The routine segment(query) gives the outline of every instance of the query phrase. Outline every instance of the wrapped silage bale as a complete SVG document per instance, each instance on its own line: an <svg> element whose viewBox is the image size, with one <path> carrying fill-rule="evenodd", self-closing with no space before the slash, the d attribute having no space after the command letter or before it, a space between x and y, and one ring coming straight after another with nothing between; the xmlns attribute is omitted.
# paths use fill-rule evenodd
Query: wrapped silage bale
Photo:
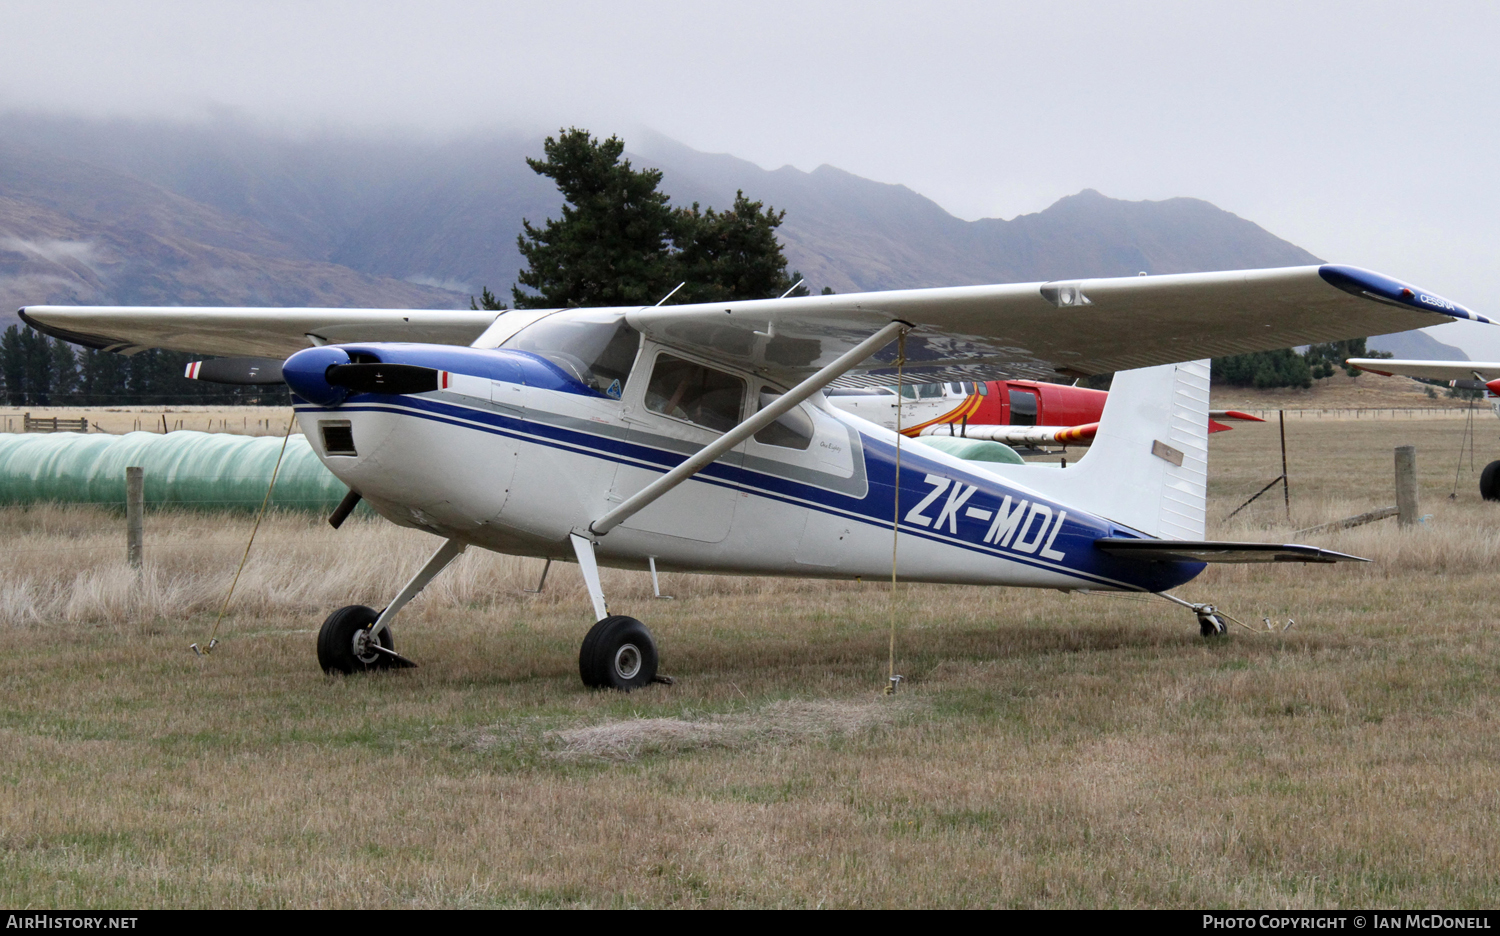
<svg viewBox="0 0 1500 936"><path fill-rule="evenodd" d="M257 437L187 431L162 434L139 431L120 435L69 433L0 434L0 505L21 505L50 502L124 505L126 466L143 468L145 501L148 506L172 506L209 510L259 509L284 440L276 436ZM303 435L290 436L271 501L273 507L323 512L334 509L348 489L321 464Z"/></svg>

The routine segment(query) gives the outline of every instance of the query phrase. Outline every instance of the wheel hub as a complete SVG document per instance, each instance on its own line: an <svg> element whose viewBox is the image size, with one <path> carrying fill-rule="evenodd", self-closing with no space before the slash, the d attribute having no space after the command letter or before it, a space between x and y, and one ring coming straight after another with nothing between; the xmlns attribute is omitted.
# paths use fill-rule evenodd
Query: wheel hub
<svg viewBox="0 0 1500 936"><path fill-rule="evenodd" d="M351 647L353 654L360 662L368 665L374 663L381 655L371 647L377 642L371 628L357 628L353 634Z"/></svg>
<svg viewBox="0 0 1500 936"><path fill-rule="evenodd" d="M627 643L622 645L616 652L614 658L614 668L619 677L623 680L629 680L635 677L642 667L643 660L641 650L634 644Z"/></svg>

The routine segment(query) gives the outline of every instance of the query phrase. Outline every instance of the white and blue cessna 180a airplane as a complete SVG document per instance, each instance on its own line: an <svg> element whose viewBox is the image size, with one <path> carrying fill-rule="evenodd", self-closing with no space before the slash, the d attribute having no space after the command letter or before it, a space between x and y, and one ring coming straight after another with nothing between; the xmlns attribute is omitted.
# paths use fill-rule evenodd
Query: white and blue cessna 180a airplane
<svg viewBox="0 0 1500 936"><path fill-rule="evenodd" d="M1433 324L1437 316L1489 320L1405 283L1354 267L1328 266L900 291L672 306L493 312L321 309L26 307L20 317L53 337L123 353L154 347L233 357L190 366L191 376L245 384L285 379L302 429L325 465L351 488L335 524L362 498L393 523L425 529L443 540L432 557L381 611L357 605L334 611L320 630L317 655L325 670L349 672L400 664L390 624L402 607L468 546L579 564L598 620L581 643L580 673L587 686L632 689L657 678L657 652L647 629L634 618L610 615L597 566L829 578L891 575L897 535L902 581L1163 593L1194 578L1209 561L1336 561L1353 557L1300 545L1204 542L1209 357L1395 332ZM1118 372L1092 449L1072 467L968 462L914 442L827 404L827 387L1089 375ZM1225 627L1209 605L1191 605L1206 634Z"/></svg>

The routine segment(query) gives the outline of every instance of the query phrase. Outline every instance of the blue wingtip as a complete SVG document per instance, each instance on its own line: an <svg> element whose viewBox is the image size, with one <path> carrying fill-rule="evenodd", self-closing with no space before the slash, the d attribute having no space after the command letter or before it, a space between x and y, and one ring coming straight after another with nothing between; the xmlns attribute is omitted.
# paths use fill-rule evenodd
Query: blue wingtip
<svg viewBox="0 0 1500 936"><path fill-rule="evenodd" d="M1320 276L1331 285L1354 295L1414 309L1487 324L1500 324L1451 301L1404 282L1358 267L1330 264L1319 267Z"/></svg>

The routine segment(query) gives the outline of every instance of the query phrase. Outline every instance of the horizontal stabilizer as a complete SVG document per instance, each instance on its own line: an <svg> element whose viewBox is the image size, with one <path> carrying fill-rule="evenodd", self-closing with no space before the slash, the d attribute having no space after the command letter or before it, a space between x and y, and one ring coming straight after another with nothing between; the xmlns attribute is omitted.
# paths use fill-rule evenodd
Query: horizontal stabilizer
<svg viewBox="0 0 1500 936"><path fill-rule="evenodd" d="M1223 563L1306 562L1328 563L1346 561L1370 561L1359 557L1306 545L1290 544L1160 540L1125 538L1101 538L1094 541L1095 547L1108 554L1122 558L1150 561Z"/></svg>
<svg viewBox="0 0 1500 936"><path fill-rule="evenodd" d="M1209 415L1211 419L1218 420L1244 421L1251 422L1266 422L1263 418L1259 417L1237 410L1229 410L1210 410Z"/></svg>

